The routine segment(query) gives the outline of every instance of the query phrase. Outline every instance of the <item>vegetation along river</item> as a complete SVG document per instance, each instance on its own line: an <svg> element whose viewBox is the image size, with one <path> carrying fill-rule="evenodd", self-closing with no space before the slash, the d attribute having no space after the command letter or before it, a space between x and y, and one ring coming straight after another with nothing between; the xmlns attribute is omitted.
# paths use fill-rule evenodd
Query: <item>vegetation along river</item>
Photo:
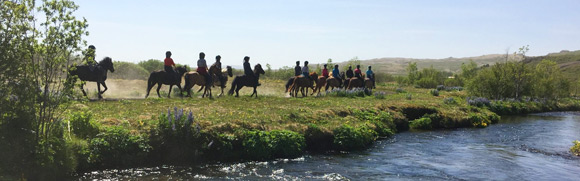
<svg viewBox="0 0 580 181"><path fill-rule="evenodd" d="M523 116L503 117L499 124L495 124L483 129L471 128L417 132L413 131L400 133L389 139L381 140L365 151L346 153L322 154L311 154L295 159L283 159L265 162L257 162L210 164L197 167L180 167L164 166L149 168L139 168L120 170L107 170L91 172L80 175L80 179L122 179L126 178L159 179L242 179L246 180L265 179L305 179L340 180L344 179L359 180L393 179L412 180L422 179L431 180L572 180L580 178L580 158L573 156L569 151L573 140L580 139L580 112L561 112L557 113L546 113Z"/></svg>

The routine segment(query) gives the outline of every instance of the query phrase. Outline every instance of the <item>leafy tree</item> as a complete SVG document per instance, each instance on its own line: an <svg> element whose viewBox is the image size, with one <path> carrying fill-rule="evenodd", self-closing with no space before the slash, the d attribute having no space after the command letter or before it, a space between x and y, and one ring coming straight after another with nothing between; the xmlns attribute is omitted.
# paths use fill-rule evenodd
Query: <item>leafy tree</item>
<svg viewBox="0 0 580 181"><path fill-rule="evenodd" d="M150 59L145 61L141 61L137 64L142 67L146 70L146 71L150 73L151 72L158 70L163 70L164 64L165 63L161 61L156 59Z"/></svg>
<svg viewBox="0 0 580 181"><path fill-rule="evenodd" d="M542 60L536 67L534 75L534 81L533 88L534 96L541 98L553 99L557 99L568 95L569 93L570 83L563 77L563 73L561 72L559 67L556 62L548 60Z"/></svg>
<svg viewBox="0 0 580 181"><path fill-rule="evenodd" d="M82 39L82 35L88 35L86 29L88 25L85 19L80 20L71 14L79 7L74 2L66 0L43 0L41 5L37 7L34 0L9 0L0 2L0 45L0 66L1 70L0 75L0 133L0 153L3 157L13 159L0 163L0 175L14 175L26 177L33 180L57 177L73 170L64 140L61 113L57 110L67 102L71 95L72 85L65 83L66 75L66 70L72 61L79 58L77 54L85 43ZM43 18L39 23L36 18ZM43 16L36 16L37 12Z"/></svg>
<svg viewBox="0 0 580 181"><path fill-rule="evenodd" d="M414 84L419 78L419 74L416 62L409 62L409 63L406 69L407 69L408 74L407 79L409 84Z"/></svg>

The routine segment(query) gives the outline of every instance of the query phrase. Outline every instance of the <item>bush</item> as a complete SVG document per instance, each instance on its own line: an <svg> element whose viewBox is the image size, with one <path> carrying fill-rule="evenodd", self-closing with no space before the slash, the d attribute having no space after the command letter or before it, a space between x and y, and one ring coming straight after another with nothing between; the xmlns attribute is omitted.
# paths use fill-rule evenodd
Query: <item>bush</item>
<svg viewBox="0 0 580 181"><path fill-rule="evenodd" d="M304 137L305 135L306 144L308 148L308 150L318 150L316 151L328 150L330 149L332 144L333 136L330 132L322 130L322 129L315 124L310 123L312 124L308 124L308 127L305 132Z"/></svg>
<svg viewBox="0 0 580 181"><path fill-rule="evenodd" d="M333 130L334 136L333 144L335 149L340 150L344 150L346 151L363 149L375 141L377 137L377 133L373 130L365 126L357 128L352 127L345 124Z"/></svg>
<svg viewBox="0 0 580 181"><path fill-rule="evenodd" d="M574 141L573 142L574 145L570 148L570 150L574 155L579 156L580 156L580 141L576 140Z"/></svg>
<svg viewBox="0 0 580 181"><path fill-rule="evenodd" d="M199 123L195 121L193 114L190 110L186 117L182 108L178 110L175 106L173 113L169 109L166 114L162 113L158 119L157 127L150 136L151 144L153 148L153 155L157 156L157 160L164 162L181 164L179 163L190 163L196 161L197 154L202 148L202 143L200 134L201 130Z"/></svg>
<svg viewBox="0 0 580 181"><path fill-rule="evenodd" d="M468 97L467 99L468 105L479 107L481 107L485 106L489 107L491 103L487 98L479 97Z"/></svg>
<svg viewBox="0 0 580 181"><path fill-rule="evenodd" d="M93 114L90 112L76 112L71 114L69 118L70 130L77 138L85 139L89 139L89 140L94 137L99 133L99 126L92 118Z"/></svg>
<svg viewBox="0 0 580 181"><path fill-rule="evenodd" d="M483 115L480 113L469 113L468 118L470 121L473 127L482 128L486 127L491 124L492 121L488 117Z"/></svg>
<svg viewBox="0 0 580 181"><path fill-rule="evenodd" d="M411 93L407 93L406 95L406 99L409 100L413 99L412 98L412 94Z"/></svg>
<svg viewBox="0 0 580 181"><path fill-rule="evenodd" d="M386 137L394 135L393 129L394 130L396 130L396 125L395 125L393 120L394 120L392 115L388 112L379 111L378 113L371 111L354 110L353 115L362 121L372 124L373 127L374 125L374 130L377 132L378 136L385 137Z"/></svg>
<svg viewBox="0 0 580 181"><path fill-rule="evenodd" d="M421 129L428 130L432 129L431 120L429 117L421 117L423 118L416 119L412 121L411 120L410 126L411 128L416 129Z"/></svg>
<svg viewBox="0 0 580 181"><path fill-rule="evenodd" d="M397 88L396 91L396 93L405 93L406 91L405 90L401 88Z"/></svg>
<svg viewBox="0 0 580 181"><path fill-rule="evenodd" d="M120 127L109 127L92 139L89 146L90 150L90 155L89 159L90 163L98 168L113 168L135 166L140 166L144 163L147 163L147 156L151 148L146 139L139 135L133 135L127 130Z"/></svg>
<svg viewBox="0 0 580 181"><path fill-rule="evenodd" d="M249 159L256 160L264 160L274 158L280 158L278 157L289 158L296 157L302 154L303 149L305 148L306 144L305 140L303 136L297 133L291 131L283 130L275 130L270 132L262 131L249 131L245 132L244 137L242 144L245 153Z"/></svg>
<svg viewBox="0 0 580 181"><path fill-rule="evenodd" d="M417 85L422 88L437 88L435 87L439 84L438 83L435 79L431 78L424 77L426 78L422 78L417 81L416 84Z"/></svg>
<svg viewBox="0 0 580 181"><path fill-rule="evenodd" d="M364 88L355 88L350 90L340 89L334 89L330 91L327 91L326 95L328 96L343 97L351 97L349 98L360 97L368 96L372 95L372 90Z"/></svg>
<svg viewBox="0 0 580 181"><path fill-rule="evenodd" d="M430 89L430 94L434 96L439 96L439 91L436 89L432 89L431 91Z"/></svg>
<svg viewBox="0 0 580 181"><path fill-rule="evenodd" d="M443 85L437 85L436 90L441 91L446 89L447 88Z"/></svg>
<svg viewBox="0 0 580 181"><path fill-rule="evenodd" d="M386 93L381 91L382 92L376 92L374 96L376 97L374 98L381 99L385 99L386 95Z"/></svg>
<svg viewBox="0 0 580 181"><path fill-rule="evenodd" d="M457 104L457 102L453 97L449 97L447 98L446 98L443 100L444 104Z"/></svg>

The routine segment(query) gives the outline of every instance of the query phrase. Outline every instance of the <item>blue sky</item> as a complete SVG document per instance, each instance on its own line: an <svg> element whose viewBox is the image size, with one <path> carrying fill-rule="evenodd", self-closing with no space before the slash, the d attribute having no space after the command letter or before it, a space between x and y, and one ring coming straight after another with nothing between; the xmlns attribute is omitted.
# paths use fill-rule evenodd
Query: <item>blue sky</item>
<svg viewBox="0 0 580 181"><path fill-rule="evenodd" d="M521 46L530 45L529 55L541 55L562 50L580 50L580 0L529 1L519 0L502 1L490 0L439 1L435 0L415 1L365 0L356 1L328 0L307 1L303 0L284 1L280 0L258 1L170 1L148 0L135 1L123 0L82 0L75 3L80 6L75 15L88 19L90 35L85 40L97 47L97 59L109 55L113 60L135 62L150 59L163 59L166 50L171 50L176 63L194 65L199 52L205 52L209 63L214 62L214 57L220 54L224 65L240 66L244 56L251 56L251 63L271 64L275 68L294 65L297 60L320 64L330 58L335 62L346 61L352 58L367 59L386 57L427 58L465 57L516 51Z"/></svg>

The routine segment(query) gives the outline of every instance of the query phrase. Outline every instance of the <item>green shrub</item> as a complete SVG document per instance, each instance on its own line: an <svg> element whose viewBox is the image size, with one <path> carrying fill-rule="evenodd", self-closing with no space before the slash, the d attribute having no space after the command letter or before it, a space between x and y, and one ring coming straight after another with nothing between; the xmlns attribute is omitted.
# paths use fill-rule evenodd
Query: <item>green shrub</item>
<svg viewBox="0 0 580 181"><path fill-rule="evenodd" d="M372 111L353 110L353 115L359 119L367 122L374 125L375 129L374 129L378 134L379 136L384 137L395 135L394 134L393 130L396 130L396 126L393 121L393 117L389 112L379 111L377 113L373 111Z"/></svg>
<svg viewBox="0 0 580 181"><path fill-rule="evenodd" d="M274 130L270 132L262 131L249 131L245 132L243 141L242 145L248 158L254 160L264 160L274 158L293 158L301 155L303 151L306 146L305 137L295 132L290 131L286 130Z"/></svg>
<svg viewBox="0 0 580 181"><path fill-rule="evenodd" d="M69 118L70 130L76 137L83 139L90 139L96 136L99 132L99 127L97 123L93 120L93 114L90 112L75 112L71 114Z"/></svg>
<svg viewBox="0 0 580 181"><path fill-rule="evenodd" d="M334 138L333 142L335 149L340 150L344 150L346 151L363 149L375 141L377 137L377 132L371 129L366 126L364 126L357 128L352 127L345 124L333 130L334 134Z"/></svg>
<svg viewBox="0 0 580 181"><path fill-rule="evenodd" d="M405 93L406 91L405 90L401 88L397 88L396 91L396 93Z"/></svg>
<svg viewBox="0 0 580 181"><path fill-rule="evenodd" d="M570 150L574 155L579 156L580 156L580 141L576 140L574 141L573 142L574 145L570 148Z"/></svg>
<svg viewBox="0 0 580 181"><path fill-rule="evenodd" d="M430 89L430 94L434 96L439 96L439 91L436 89L432 89L431 91Z"/></svg>
<svg viewBox="0 0 580 181"><path fill-rule="evenodd" d="M151 148L144 137L137 135L132 135L128 130L118 127L109 127L92 139L89 146L90 150L90 155L89 160L92 165L98 168L113 168L133 166L140 166L144 163L147 163L147 156Z"/></svg>
<svg viewBox="0 0 580 181"><path fill-rule="evenodd" d="M409 100L413 99L412 98L412 94L411 93L407 93L406 95L406 99Z"/></svg>
<svg viewBox="0 0 580 181"><path fill-rule="evenodd" d="M482 128L486 127L491 124L491 120L486 116L485 116L480 113L469 113L468 115L468 119L471 123L473 127Z"/></svg>
<svg viewBox="0 0 580 181"><path fill-rule="evenodd" d="M425 78L422 78L417 81L416 80L416 85L417 85L422 88L436 88L436 87L439 83L435 79L427 77L423 77Z"/></svg>
<svg viewBox="0 0 580 181"><path fill-rule="evenodd" d="M203 145L209 144L206 140L202 140L201 133L201 128L198 122L195 121L193 114L191 110L186 116L183 109L177 109L175 106L172 113L169 108L166 115L163 113L159 116L156 129L150 134L151 146L153 147L152 154L155 160L165 163L179 164L195 162L198 157Z"/></svg>
<svg viewBox="0 0 580 181"><path fill-rule="evenodd" d="M447 98L446 98L443 100L444 104L457 104L457 102L453 97L449 97Z"/></svg>
<svg viewBox="0 0 580 181"><path fill-rule="evenodd" d="M273 149L273 158L294 158L300 156L306 146L306 144L304 136L295 132L287 130L274 130L270 132Z"/></svg>
<svg viewBox="0 0 580 181"><path fill-rule="evenodd" d="M431 125L432 120L428 117L424 117L417 119L413 120L410 124L410 127L414 129L422 129L427 130L432 129L432 123Z"/></svg>
<svg viewBox="0 0 580 181"><path fill-rule="evenodd" d="M312 124L308 124L308 128L306 130L304 135L306 142L306 143L308 150L322 151L323 150L325 151L330 149L332 145L333 136L330 132L322 130L320 127L315 124L310 123Z"/></svg>

